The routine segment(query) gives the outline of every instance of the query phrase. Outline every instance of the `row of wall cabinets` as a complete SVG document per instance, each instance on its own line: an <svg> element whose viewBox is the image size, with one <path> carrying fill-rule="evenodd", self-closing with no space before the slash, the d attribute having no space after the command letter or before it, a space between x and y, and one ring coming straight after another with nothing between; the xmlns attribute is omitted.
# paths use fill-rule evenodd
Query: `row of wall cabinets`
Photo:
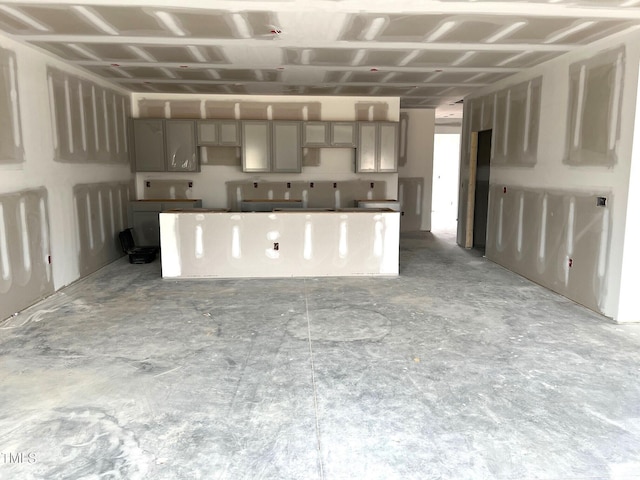
<svg viewBox="0 0 640 480"><path fill-rule="evenodd" d="M242 167L244 172L262 172L295 173L302 171L302 148L336 147L356 149L356 172L396 172L398 157L398 123L390 122L271 121L267 120L186 120L134 119L133 126L136 172L197 172L200 168L198 155L199 147L211 146L240 147L242 151Z"/></svg>

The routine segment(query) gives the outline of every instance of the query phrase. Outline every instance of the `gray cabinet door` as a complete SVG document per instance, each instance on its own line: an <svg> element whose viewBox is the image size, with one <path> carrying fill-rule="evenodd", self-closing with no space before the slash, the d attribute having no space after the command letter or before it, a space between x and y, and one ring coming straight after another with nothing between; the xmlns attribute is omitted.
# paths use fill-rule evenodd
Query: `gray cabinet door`
<svg viewBox="0 0 640 480"><path fill-rule="evenodd" d="M208 120L206 121L197 121L197 144L205 146L217 146L219 141L218 128L218 122L213 120Z"/></svg>
<svg viewBox="0 0 640 480"><path fill-rule="evenodd" d="M159 207L156 211L134 211L132 215L132 220L134 239L137 246L151 246L160 247L159 211Z"/></svg>
<svg viewBox="0 0 640 480"><path fill-rule="evenodd" d="M379 139L378 148L378 167L377 172L397 172L398 152L398 124L382 122L378 124L378 135Z"/></svg>
<svg viewBox="0 0 640 480"><path fill-rule="evenodd" d="M238 122L234 120L219 120L218 123L219 127L218 144L221 146L241 146L240 135L240 130Z"/></svg>
<svg viewBox="0 0 640 480"><path fill-rule="evenodd" d="M356 172L376 172L377 170L378 145L377 124L373 122L358 123L358 144L356 158Z"/></svg>
<svg viewBox="0 0 640 480"><path fill-rule="evenodd" d="M337 147L349 147L353 148L356 147L357 125L355 122L331 122L331 145Z"/></svg>
<svg viewBox="0 0 640 480"><path fill-rule="evenodd" d="M297 173L301 172L301 123L294 121L276 121L272 122L273 141L272 172L290 172Z"/></svg>
<svg viewBox="0 0 640 480"><path fill-rule="evenodd" d="M136 171L141 172L158 172L165 171L165 153L164 130L163 120L159 119L135 119L133 122L134 142L135 164Z"/></svg>
<svg viewBox="0 0 640 480"><path fill-rule="evenodd" d="M330 124L327 122L303 122L303 147L325 147L330 146Z"/></svg>
<svg viewBox="0 0 640 480"><path fill-rule="evenodd" d="M195 131L195 121L191 120L166 120L165 123L167 171L178 172L194 172L199 171L199 162L198 162Z"/></svg>
<svg viewBox="0 0 640 480"><path fill-rule="evenodd" d="M248 172L267 172L271 171L271 133L269 121L248 121L242 121L242 161L243 171Z"/></svg>

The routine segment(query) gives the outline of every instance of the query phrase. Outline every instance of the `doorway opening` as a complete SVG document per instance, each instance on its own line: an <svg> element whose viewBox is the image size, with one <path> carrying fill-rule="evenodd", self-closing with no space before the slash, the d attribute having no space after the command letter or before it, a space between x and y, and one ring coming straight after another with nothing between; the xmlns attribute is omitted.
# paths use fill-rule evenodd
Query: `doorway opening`
<svg viewBox="0 0 640 480"><path fill-rule="evenodd" d="M478 144L476 162L476 170L474 202L473 243L473 248L480 250L484 253L486 246L487 223L488 217L488 208L491 152L492 130L485 130L478 132Z"/></svg>
<svg viewBox="0 0 640 480"><path fill-rule="evenodd" d="M471 147L469 159L469 178L466 211L466 236L464 244L466 248L475 248L484 254L486 247L490 169L492 130L485 130L471 133Z"/></svg>
<svg viewBox="0 0 640 480"><path fill-rule="evenodd" d="M433 166L432 189L431 232L455 232L457 228L458 204L458 194L460 142L461 135L457 133L434 134L434 153Z"/></svg>

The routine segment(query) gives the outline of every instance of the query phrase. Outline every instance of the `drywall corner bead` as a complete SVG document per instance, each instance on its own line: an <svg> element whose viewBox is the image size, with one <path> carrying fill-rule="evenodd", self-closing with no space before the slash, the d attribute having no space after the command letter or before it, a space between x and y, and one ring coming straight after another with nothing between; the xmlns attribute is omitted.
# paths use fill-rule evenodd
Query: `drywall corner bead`
<svg viewBox="0 0 640 480"><path fill-rule="evenodd" d="M482 121L482 102L483 104L482 98L476 98L471 101L469 107L471 115L471 131L478 131L483 130Z"/></svg>
<svg viewBox="0 0 640 480"><path fill-rule="evenodd" d="M0 112L3 112L0 116L0 164L11 164L22 163L24 160L24 154L22 134L20 114L19 95L17 84L17 64L15 52L0 47Z"/></svg>
<svg viewBox="0 0 640 480"><path fill-rule="evenodd" d="M613 49L601 52L591 58L571 64L569 68L569 101L567 109L567 131L565 137L565 148L564 163L576 166L599 166L612 167L618 162L618 144L620 137L620 131L626 50L624 45Z"/></svg>
<svg viewBox="0 0 640 480"><path fill-rule="evenodd" d="M493 128L494 116L494 95L489 95L482 98L481 123L480 130L488 130Z"/></svg>

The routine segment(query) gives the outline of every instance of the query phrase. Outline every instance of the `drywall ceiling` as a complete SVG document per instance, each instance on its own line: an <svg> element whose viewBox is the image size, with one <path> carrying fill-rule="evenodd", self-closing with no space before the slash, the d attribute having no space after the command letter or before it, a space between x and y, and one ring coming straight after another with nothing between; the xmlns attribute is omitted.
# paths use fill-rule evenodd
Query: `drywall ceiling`
<svg viewBox="0 0 640 480"><path fill-rule="evenodd" d="M537 1L375 0L226 0L216 1L194 0L86 0L82 3L44 0L27 2L0 0L0 28L10 36L41 48L135 92L399 96L402 107L437 108L438 117L457 116L461 111L456 102L477 89L599 39L640 25L640 0L541 0Z"/></svg>

